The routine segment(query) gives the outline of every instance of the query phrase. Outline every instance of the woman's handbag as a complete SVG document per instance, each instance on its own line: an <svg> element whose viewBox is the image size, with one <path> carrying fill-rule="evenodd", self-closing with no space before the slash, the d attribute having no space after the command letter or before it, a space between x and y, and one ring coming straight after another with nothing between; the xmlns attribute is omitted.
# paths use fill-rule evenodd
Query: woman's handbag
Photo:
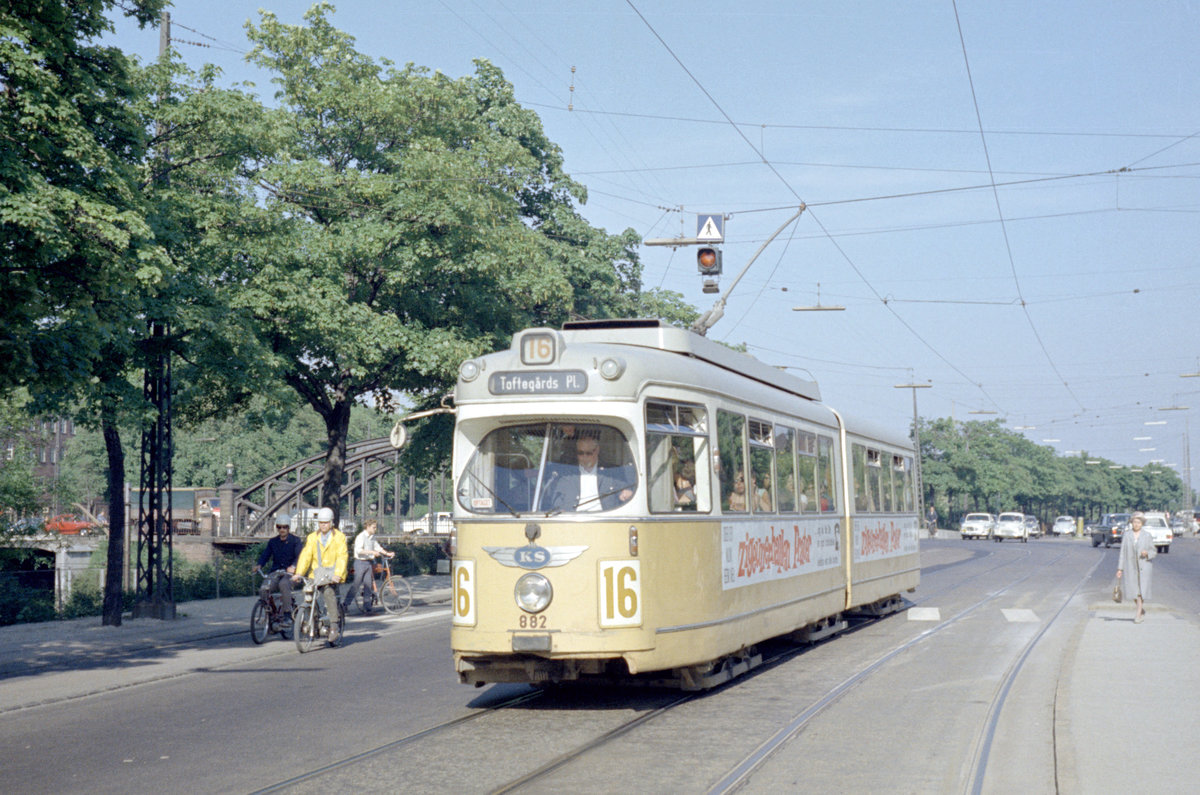
<svg viewBox="0 0 1200 795"><path fill-rule="evenodd" d="M1123 593L1121 580L1118 578L1113 587L1112 594L1113 601L1120 604L1123 600Z"/></svg>

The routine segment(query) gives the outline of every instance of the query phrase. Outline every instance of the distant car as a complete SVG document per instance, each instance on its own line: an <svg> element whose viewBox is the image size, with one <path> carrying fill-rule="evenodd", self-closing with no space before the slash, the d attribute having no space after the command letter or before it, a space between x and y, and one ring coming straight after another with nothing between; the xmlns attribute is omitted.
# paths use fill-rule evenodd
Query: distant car
<svg viewBox="0 0 1200 795"><path fill-rule="evenodd" d="M1070 535L1075 533L1076 527L1076 522L1074 518L1070 516L1064 515L1056 518L1051 531L1055 535Z"/></svg>
<svg viewBox="0 0 1200 795"><path fill-rule="evenodd" d="M986 539L991 536L995 522L994 517L988 513L969 513L962 520L960 526L960 533L963 540L979 538Z"/></svg>
<svg viewBox="0 0 1200 795"><path fill-rule="evenodd" d="M1028 533L1028 537L1042 537L1042 532L1040 523L1034 515L1025 515L1025 523Z"/></svg>
<svg viewBox="0 0 1200 795"><path fill-rule="evenodd" d="M993 533L993 540L1000 543L1004 538L1020 539L1024 544L1028 542L1029 531L1025 521L1025 515L1020 512L1002 512L997 518L996 524Z"/></svg>
<svg viewBox="0 0 1200 795"><path fill-rule="evenodd" d="M49 532L72 535L79 534L85 534L92 527L92 523L72 514L60 514L47 521L44 528Z"/></svg>
<svg viewBox="0 0 1200 795"><path fill-rule="evenodd" d="M1100 522L1089 526L1093 547L1097 547L1101 544L1108 548L1115 544L1119 545L1124 531L1129 525L1130 513L1113 513L1111 514L1103 514Z"/></svg>
<svg viewBox="0 0 1200 795"><path fill-rule="evenodd" d="M1169 553L1173 537L1173 533L1164 513L1158 512L1146 512L1143 526L1154 538L1156 548L1159 553Z"/></svg>
<svg viewBox="0 0 1200 795"><path fill-rule="evenodd" d="M44 531L44 521L38 517L20 518L8 527L8 533L24 535L35 535Z"/></svg>

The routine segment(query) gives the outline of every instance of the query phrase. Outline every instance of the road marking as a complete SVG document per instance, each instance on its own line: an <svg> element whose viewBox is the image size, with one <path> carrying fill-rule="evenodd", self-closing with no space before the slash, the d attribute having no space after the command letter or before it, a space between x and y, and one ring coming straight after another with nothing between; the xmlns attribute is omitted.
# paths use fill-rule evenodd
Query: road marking
<svg viewBox="0 0 1200 795"><path fill-rule="evenodd" d="M935 607L915 607L907 609L908 621L940 621L940 609Z"/></svg>
<svg viewBox="0 0 1200 795"><path fill-rule="evenodd" d="M1032 610L1024 609L1002 609L1001 611L1006 619L1011 623L1038 623L1039 620L1036 615Z"/></svg>

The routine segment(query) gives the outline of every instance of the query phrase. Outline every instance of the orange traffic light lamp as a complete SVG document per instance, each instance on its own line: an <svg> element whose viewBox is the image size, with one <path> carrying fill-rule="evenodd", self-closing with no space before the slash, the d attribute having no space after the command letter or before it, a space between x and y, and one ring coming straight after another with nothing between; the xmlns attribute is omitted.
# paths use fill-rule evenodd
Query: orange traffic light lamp
<svg viewBox="0 0 1200 795"><path fill-rule="evenodd" d="M698 272L705 276L715 276L721 274L722 270L722 254L720 250L714 247L709 246L699 247L697 254L697 266Z"/></svg>

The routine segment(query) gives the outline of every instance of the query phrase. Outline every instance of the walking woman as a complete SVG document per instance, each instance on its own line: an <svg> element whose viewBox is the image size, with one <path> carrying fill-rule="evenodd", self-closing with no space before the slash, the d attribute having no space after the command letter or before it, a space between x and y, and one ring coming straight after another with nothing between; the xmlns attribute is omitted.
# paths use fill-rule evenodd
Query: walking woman
<svg viewBox="0 0 1200 795"><path fill-rule="evenodd" d="M1150 599L1153 565L1151 561L1157 555L1153 537L1149 531L1143 530L1144 514L1139 511L1131 516L1131 527L1123 533L1120 549L1117 576L1127 597L1131 595L1135 597L1136 606L1135 623L1142 623L1144 619L1144 601ZM1130 572L1129 576L1123 576L1126 571Z"/></svg>

